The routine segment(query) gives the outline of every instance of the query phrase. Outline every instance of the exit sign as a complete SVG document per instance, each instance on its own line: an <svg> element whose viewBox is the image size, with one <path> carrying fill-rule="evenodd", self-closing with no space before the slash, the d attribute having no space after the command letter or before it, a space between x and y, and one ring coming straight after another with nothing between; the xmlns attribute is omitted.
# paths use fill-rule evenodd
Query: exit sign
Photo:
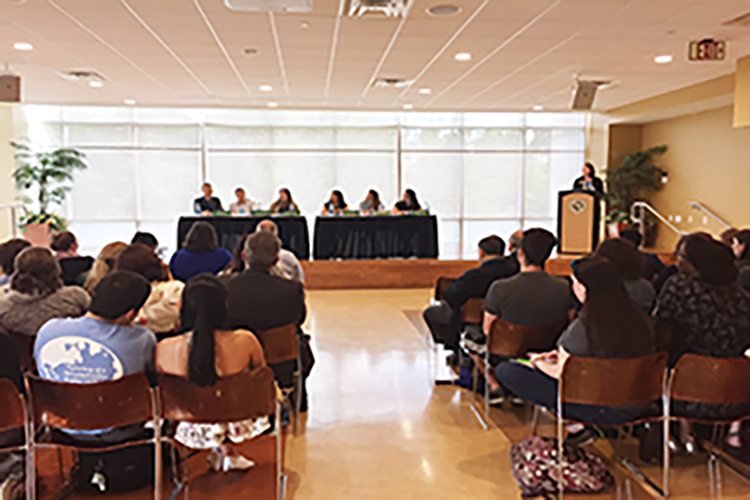
<svg viewBox="0 0 750 500"><path fill-rule="evenodd" d="M694 61L720 61L725 59L726 51L726 41L716 41L712 39L703 39L705 40L691 42L689 46L689 60Z"/></svg>

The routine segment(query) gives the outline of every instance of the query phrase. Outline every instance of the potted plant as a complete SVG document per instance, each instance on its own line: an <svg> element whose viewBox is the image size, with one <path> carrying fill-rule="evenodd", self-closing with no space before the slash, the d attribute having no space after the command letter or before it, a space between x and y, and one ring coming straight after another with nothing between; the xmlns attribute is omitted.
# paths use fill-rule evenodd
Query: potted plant
<svg viewBox="0 0 750 500"><path fill-rule="evenodd" d="M64 231L68 222L59 215L50 212L51 207L61 205L70 189L75 171L87 168L84 154L72 148L62 148L47 152L33 151L29 145L21 142L10 142L15 150L16 170L12 173L20 193L19 198L26 204L31 206L28 212L20 221L27 240L38 246L49 246L51 231ZM38 211L34 211L34 201L23 192L36 191L36 201L38 205Z"/></svg>
<svg viewBox="0 0 750 500"><path fill-rule="evenodd" d="M654 163L654 157L664 154L667 150L666 144L628 155L623 157L619 168L606 170L607 192L606 199L609 210L604 220L608 225L608 236L617 236L622 229L633 224L630 214L633 203L637 201L646 201L647 195L661 190L666 172ZM654 239L656 226L653 220L646 219L646 243Z"/></svg>

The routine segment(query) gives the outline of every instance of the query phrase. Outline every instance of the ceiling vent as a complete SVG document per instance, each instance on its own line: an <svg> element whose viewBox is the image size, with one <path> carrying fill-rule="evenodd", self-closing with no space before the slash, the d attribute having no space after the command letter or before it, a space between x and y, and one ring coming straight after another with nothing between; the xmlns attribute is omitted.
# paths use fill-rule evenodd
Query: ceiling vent
<svg viewBox="0 0 750 500"><path fill-rule="evenodd" d="M405 17L410 6L410 0L347 0L346 7L347 16L356 18L377 16L391 18L401 18Z"/></svg>
<svg viewBox="0 0 750 500"><path fill-rule="evenodd" d="M722 23L723 26L735 27L739 27L750 28L750 12L749 12L731 20Z"/></svg>
<svg viewBox="0 0 750 500"><path fill-rule="evenodd" d="M87 81L104 81L104 77L93 71L73 70L71 71L66 71L57 73L64 79L72 82Z"/></svg>
<svg viewBox="0 0 750 500"><path fill-rule="evenodd" d="M313 0L225 0L225 4L230 10L244 12L293 12L300 13L311 12L313 7Z"/></svg>
<svg viewBox="0 0 750 500"><path fill-rule="evenodd" d="M398 78L377 78L373 83L373 87L380 88L388 88L401 89L409 87L412 82L407 80Z"/></svg>

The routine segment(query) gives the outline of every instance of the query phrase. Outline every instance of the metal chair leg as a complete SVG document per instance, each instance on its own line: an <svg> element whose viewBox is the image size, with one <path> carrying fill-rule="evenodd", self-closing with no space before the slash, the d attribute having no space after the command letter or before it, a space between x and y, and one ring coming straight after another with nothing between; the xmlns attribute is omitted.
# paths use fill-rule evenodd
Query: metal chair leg
<svg viewBox="0 0 750 500"><path fill-rule="evenodd" d="M531 433L532 436L536 436L539 423L541 410L540 407L535 405L534 408Z"/></svg>

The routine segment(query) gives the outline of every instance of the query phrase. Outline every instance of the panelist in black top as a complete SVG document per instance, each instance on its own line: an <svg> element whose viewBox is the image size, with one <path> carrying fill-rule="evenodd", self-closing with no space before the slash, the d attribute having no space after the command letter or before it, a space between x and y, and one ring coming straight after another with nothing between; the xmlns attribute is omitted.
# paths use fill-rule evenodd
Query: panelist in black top
<svg viewBox="0 0 750 500"><path fill-rule="evenodd" d="M343 193L339 190L333 190L329 201L324 204L322 211L322 215L338 215L349 209L345 201Z"/></svg>
<svg viewBox="0 0 750 500"><path fill-rule="evenodd" d="M604 185L602 179L596 176L595 168L593 164L586 162L582 170L583 175L575 180L573 188L574 190L593 191L599 198L604 196Z"/></svg>
<svg viewBox="0 0 750 500"><path fill-rule="evenodd" d="M421 206L418 200L415 192L411 189L406 189L403 196L403 199L395 204L393 211L393 213L397 215L410 213L411 212L421 210Z"/></svg>
<svg viewBox="0 0 750 500"><path fill-rule="evenodd" d="M213 196L212 184L205 182L202 187L203 196L197 198L194 202L194 210L196 214L204 215L211 215L215 212L224 212L220 199Z"/></svg>

